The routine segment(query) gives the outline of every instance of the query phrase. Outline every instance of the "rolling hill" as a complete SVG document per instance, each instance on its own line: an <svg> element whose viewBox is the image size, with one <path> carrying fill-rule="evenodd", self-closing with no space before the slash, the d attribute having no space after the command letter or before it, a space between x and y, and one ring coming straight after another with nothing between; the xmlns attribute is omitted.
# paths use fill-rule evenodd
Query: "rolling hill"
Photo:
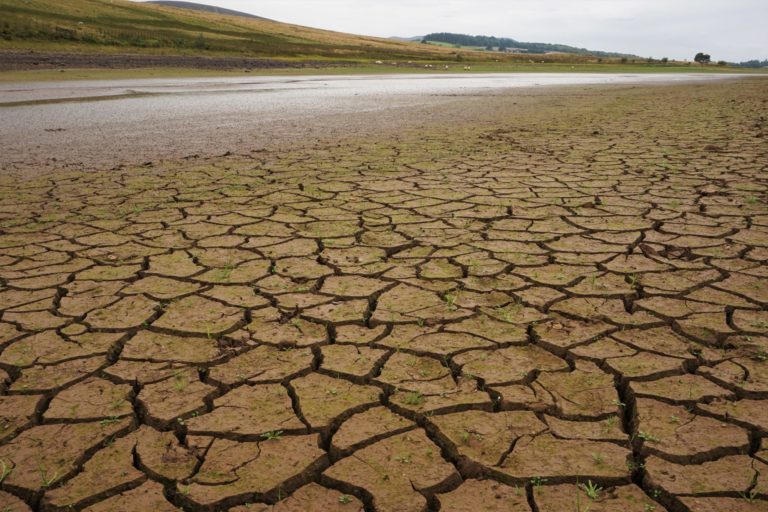
<svg viewBox="0 0 768 512"><path fill-rule="evenodd" d="M96 53L144 53L166 55L197 55L347 61L386 59L413 60L448 60L455 57L457 50L413 43L341 33L293 25L267 20L204 10L118 0L0 0L0 50L58 51Z"/></svg>
<svg viewBox="0 0 768 512"><path fill-rule="evenodd" d="M166 0L153 0L145 2L145 3L198 11L207 12L232 16L266 20L267 18L260 17L255 15L234 10L208 5L184 1Z"/></svg>
<svg viewBox="0 0 768 512"><path fill-rule="evenodd" d="M2 69L24 69L43 64L42 54L49 55L46 66L56 68L58 61L76 61L84 67L121 67L130 60L124 55L130 54L135 67L146 61L148 65L194 67L211 64L215 58L221 60L224 67L252 67L241 62L259 60L275 67L281 64L322 66L372 64L378 60L399 66L421 67L430 62L445 64L451 61L466 61L497 66L534 63L529 53L519 55L485 50L485 46L471 47L446 43L424 44L420 41L355 35L283 23L239 12L193 2L162 0L139 2L124 0L0 0L0 60L11 61ZM595 63L599 60L609 61L580 51L570 53L536 54L535 63L556 63L569 65ZM80 63L82 55L94 56L93 62ZM161 57L174 60L155 62ZM67 57L77 54L78 60Z"/></svg>

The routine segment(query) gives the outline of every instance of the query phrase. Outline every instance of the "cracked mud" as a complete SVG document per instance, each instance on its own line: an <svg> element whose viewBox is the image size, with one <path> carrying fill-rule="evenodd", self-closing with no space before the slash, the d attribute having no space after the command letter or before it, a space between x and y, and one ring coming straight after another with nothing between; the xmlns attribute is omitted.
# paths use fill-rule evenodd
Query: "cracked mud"
<svg viewBox="0 0 768 512"><path fill-rule="evenodd" d="M768 151L768 84L758 79L712 84L572 90L488 123L404 133L391 140L360 140L327 147L178 161L104 172L61 171L28 178L5 176L0 182L0 509L11 511L299 511L755 512L768 510ZM511 102L515 97L499 96L482 101Z"/></svg>

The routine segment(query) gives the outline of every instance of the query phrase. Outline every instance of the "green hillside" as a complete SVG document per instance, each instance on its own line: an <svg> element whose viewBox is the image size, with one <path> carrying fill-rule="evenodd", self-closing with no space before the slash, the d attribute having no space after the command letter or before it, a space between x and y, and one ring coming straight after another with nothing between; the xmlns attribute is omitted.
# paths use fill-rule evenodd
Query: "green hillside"
<svg viewBox="0 0 768 512"><path fill-rule="evenodd" d="M247 13L228 9L210 5L176 0L150 0L145 2L145 3L185 9L241 17L260 19L268 19Z"/></svg>
<svg viewBox="0 0 768 512"><path fill-rule="evenodd" d="M482 46L457 48L449 43L435 44L362 36L304 27L258 18L212 12L203 6L182 8L121 0L0 0L0 72L68 68L118 68L141 67L242 69L278 67L327 67L331 65L344 69L353 66L372 72L414 70L457 69L458 62L472 64L471 71L663 71L727 71L729 67L693 66L683 63L661 62L643 59L608 57L573 53L517 54L488 51Z"/></svg>
<svg viewBox="0 0 768 512"><path fill-rule="evenodd" d="M205 54L276 58L303 58L345 60L374 59L447 59L455 56L456 50L372 37L366 37L308 28L255 18L248 18L119 0L0 0L0 49L121 53L126 51L162 54Z"/></svg>

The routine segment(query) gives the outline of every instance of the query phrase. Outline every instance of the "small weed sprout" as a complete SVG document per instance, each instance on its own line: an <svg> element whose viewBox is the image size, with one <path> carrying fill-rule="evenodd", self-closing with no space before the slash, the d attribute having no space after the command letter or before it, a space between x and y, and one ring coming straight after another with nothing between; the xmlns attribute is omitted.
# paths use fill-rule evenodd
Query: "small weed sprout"
<svg viewBox="0 0 768 512"><path fill-rule="evenodd" d="M1 459L0 460L0 484L2 484L6 477L10 474L12 470L12 466L7 465L5 461Z"/></svg>
<svg viewBox="0 0 768 512"><path fill-rule="evenodd" d="M424 398L422 394L418 392L410 392L406 394L404 401L406 405L410 405L417 406L423 404Z"/></svg>
<svg viewBox="0 0 768 512"><path fill-rule="evenodd" d="M352 502L353 500L353 498L351 496L347 495L341 495L339 498L339 503L342 504L348 504Z"/></svg>
<svg viewBox="0 0 768 512"><path fill-rule="evenodd" d="M230 280L232 273L235 269L235 265L231 263L227 263L226 265L219 270L219 280L226 282Z"/></svg>
<svg viewBox="0 0 768 512"><path fill-rule="evenodd" d="M47 488L51 486L59 477L59 469L57 468L53 475L49 476L48 474L48 470L38 466L38 471L40 475L42 482L42 487Z"/></svg>
<svg viewBox="0 0 768 512"><path fill-rule="evenodd" d="M576 504L576 512L589 512L592 505L588 503L582 510L581 499L581 493L578 491L581 487L578 477L576 480L576 490L575 494Z"/></svg>
<svg viewBox="0 0 768 512"><path fill-rule="evenodd" d="M116 423L120 421L120 418L116 416L111 416L113 417L102 419L99 423L101 427L104 427Z"/></svg>
<svg viewBox="0 0 768 512"><path fill-rule="evenodd" d="M758 495L759 494L756 489L755 490L754 488L747 492L740 492L739 494L743 499L749 503L754 503L757 501Z"/></svg>
<svg viewBox="0 0 768 512"><path fill-rule="evenodd" d="M586 494L590 499L594 500L598 499L603 489L589 480L583 487Z"/></svg>
<svg viewBox="0 0 768 512"><path fill-rule="evenodd" d="M261 438L266 441L277 440L281 439L283 434L283 431L271 431L265 433L261 435Z"/></svg>
<svg viewBox="0 0 768 512"><path fill-rule="evenodd" d="M175 390L179 392L183 392L186 388L188 384L188 380L187 376L184 372L180 371L175 371L173 378L173 385Z"/></svg>
<svg viewBox="0 0 768 512"><path fill-rule="evenodd" d="M645 441L652 442L660 442L660 439L652 434L642 431L640 431L637 436L639 438Z"/></svg>
<svg viewBox="0 0 768 512"><path fill-rule="evenodd" d="M752 477L752 481L749 486L749 490L746 492L740 492L739 495L748 503L754 503L757 499L758 494L757 486L758 480L757 480L759 473L757 473Z"/></svg>
<svg viewBox="0 0 768 512"><path fill-rule="evenodd" d="M513 323L513 318L518 315L524 310L525 306L521 298L519 297L515 297L514 302L510 305L505 308L498 308L498 312L499 312L503 320L508 323Z"/></svg>
<svg viewBox="0 0 768 512"><path fill-rule="evenodd" d="M501 318L504 321L508 323L512 323L513 321L513 316L511 312L507 309L502 308L498 308L498 313Z"/></svg>

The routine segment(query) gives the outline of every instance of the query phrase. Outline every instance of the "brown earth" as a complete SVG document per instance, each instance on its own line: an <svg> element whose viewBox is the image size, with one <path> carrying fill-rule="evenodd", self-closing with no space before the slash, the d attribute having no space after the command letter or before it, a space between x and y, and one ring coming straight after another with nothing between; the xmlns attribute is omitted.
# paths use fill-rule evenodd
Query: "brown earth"
<svg viewBox="0 0 768 512"><path fill-rule="evenodd" d="M768 83L758 79L690 86L596 88L539 96L514 116L503 95L482 100L501 104L495 117L461 127L439 124L392 138L346 140L331 146L264 151L255 156L186 160L108 171L61 170L0 179L0 510L423 512L451 511L756 512L768 510L768 173L767 125Z"/></svg>
<svg viewBox="0 0 768 512"><path fill-rule="evenodd" d="M305 68L342 67L352 65L342 62L314 61L293 62L282 60L229 57L213 57L157 55L123 54L112 55L108 54L64 53L13 51L2 51L0 55L0 71L36 70L41 69L107 69L174 68L225 70L239 70L285 68Z"/></svg>

